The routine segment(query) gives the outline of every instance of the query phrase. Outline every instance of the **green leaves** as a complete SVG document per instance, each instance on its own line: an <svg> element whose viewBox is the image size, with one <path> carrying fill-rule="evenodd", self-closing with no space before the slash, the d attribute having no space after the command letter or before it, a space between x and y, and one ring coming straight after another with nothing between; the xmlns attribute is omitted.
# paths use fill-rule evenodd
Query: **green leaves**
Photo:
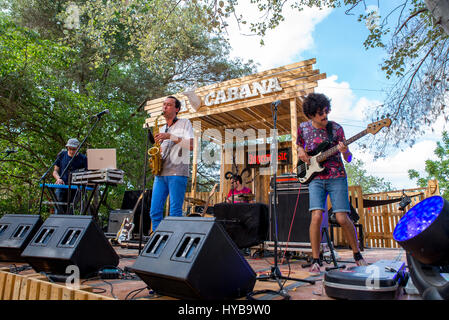
<svg viewBox="0 0 449 320"><path fill-rule="evenodd" d="M444 198L449 199L449 136L448 132L444 131L442 135L442 140L437 142L437 146L434 152L437 156L438 160L425 160L425 169L427 176L422 178L416 170L408 170L409 178L413 180L417 180L418 185L421 187L426 187L429 180L438 180L441 194Z"/></svg>
<svg viewBox="0 0 449 320"><path fill-rule="evenodd" d="M123 190L142 188L146 133L143 126L147 113L140 107L145 100L172 94L189 87L243 76L253 71L253 63L230 59L227 43L213 32L203 3L166 0L103 1L97 0L56 3L50 0L33 1L17 0L8 2L11 8L8 15L1 15L0 24L0 149L15 148L21 151L0 162L0 214L6 212L36 213L40 194L38 180L53 162L68 138L74 137L82 141L94 123L90 116L108 108L111 113L103 117L87 140L82 152L89 148L116 148L118 167L125 171L125 185L114 189L108 198L108 205L114 208L120 207ZM50 172L47 182L53 182Z"/></svg>
<svg viewBox="0 0 449 320"><path fill-rule="evenodd" d="M357 185L361 186L364 193L369 193L382 192L392 190L391 182L385 181L384 178L375 177L375 176L368 175L366 169L364 169L364 162L358 159L349 163L345 163L345 168L347 173L349 185Z"/></svg>

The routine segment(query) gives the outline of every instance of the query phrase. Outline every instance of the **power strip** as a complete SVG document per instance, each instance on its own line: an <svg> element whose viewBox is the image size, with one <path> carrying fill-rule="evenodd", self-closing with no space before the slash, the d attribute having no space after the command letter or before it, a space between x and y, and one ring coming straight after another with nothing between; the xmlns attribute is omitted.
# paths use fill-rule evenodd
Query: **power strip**
<svg viewBox="0 0 449 320"><path fill-rule="evenodd" d="M101 279L117 279L121 278L122 274L122 273L119 269L113 268L109 269L104 269L99 271L98 274Z"/></svg>

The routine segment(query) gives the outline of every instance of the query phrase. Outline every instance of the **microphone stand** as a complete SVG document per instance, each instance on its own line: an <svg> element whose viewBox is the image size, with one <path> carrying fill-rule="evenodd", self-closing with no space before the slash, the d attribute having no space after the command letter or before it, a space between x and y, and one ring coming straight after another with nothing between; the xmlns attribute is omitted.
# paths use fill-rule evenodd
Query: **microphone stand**
<svg viewBox="0 0 449 320"><path fill-rule="evenodd" d="M233 156L233 176L231 180L231 181L234 180L235 182L235 178L237 174L238 176L238 170L237 166L235 162L235 153ZM236 203L235 202L234 198L235 196L236 188L237 187L233 186L232 195L232 204Z"/></svg>
<svg viewBox="0 0 449 320"><path fill-rule="evenodd" d="M146 146L144 158L144 173L143 182L142 193L143 191L141 206L141 210L139 220L139 247L138 254L140 255L142 249L143 229L143 221L144 209L146 201L144 200L146 200L145 195L146 197L146 178L147 174L148 158L149 142L152 141L154 142L154 138L150 129L147 124L147 128L148 134L147 132Z"/></svg>
<svg viewBox="0 0 449 320"><path fill-rule="evenodd" d="M45 180L50 171L54 166L59 159L62 154L63 151L60 151L53 163L49 166L47 170L41 177L38 181L39 182L43 181L42 182L41 195L40 194L39 209L38 214L41 215L42 206L44 190L46 184ZM59 206L59 204L55 204L58 206Z"/></svg>
<svg viewBox="0 0 449 320"><path fill-rule="evenodd" d="M272 149L276 151L271 153L271 157L273 176L274 185L273 187L274 191L273 198L273 219L275 224L274 255L274 266L271 267L271 273L268 275L263 275L258 277L257 280L265 281L272 280L276 280L278 283L280 288L279 291L267 290L263 290L264 293L269 292L277 294L283 297L285 301L291 299L287 292L283 287L281 280L289 280L305 282L311 284L315 284L315 280L300 279L292 278L283 276L278 266L278 231L277 206L276 202L277 198L277 182L276 184L277 176L277 131L277 108L281 101L276 101L272 103L274 109L273 120L274 136L273 134ZM261 293L262 292L252 292L249 296ZM275 167L273 171L273 169L273 162Z"/></svg>

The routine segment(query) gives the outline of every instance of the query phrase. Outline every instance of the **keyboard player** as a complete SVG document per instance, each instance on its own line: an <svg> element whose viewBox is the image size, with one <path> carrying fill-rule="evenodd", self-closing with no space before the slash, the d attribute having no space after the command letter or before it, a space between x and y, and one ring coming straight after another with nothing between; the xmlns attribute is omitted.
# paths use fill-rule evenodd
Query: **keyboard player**
<svg viewBox="0 0 449 320"><path fill-rule="evenodd" d="M66 171L65 169L74 156L79 146L80 142L76 138L72 138L67 141L66 148L67 150L60 153L54 167L53 176L56 179L55 184L60 185L64 185L68 184L69 175L76 170L83 169L87 169L87 158L84 154L78 153L71 163L69 168ZM58 202L67 202L68 188L56 188L55 191L56 198ZM58 207L56 205L55 214L64 214L67 210L66 206L62 206L64 212L59 212ZM63 176L60 175L64 172Z"/></svg>

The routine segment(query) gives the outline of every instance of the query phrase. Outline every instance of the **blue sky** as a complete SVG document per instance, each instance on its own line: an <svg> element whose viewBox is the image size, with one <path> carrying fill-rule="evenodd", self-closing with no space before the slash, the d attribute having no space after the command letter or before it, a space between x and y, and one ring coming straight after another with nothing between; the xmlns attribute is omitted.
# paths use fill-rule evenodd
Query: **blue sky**
<svg viewBox="0 0 449 320"><path fill-rule="evenodd" d="M300 13L287 8L284 12L285 20L277 29L268 32L264 39L265 46L259 46L259 38L242 35L246 30L240 30L231 22L229 37L233 55L260 63L259 71L265 70L316 57L317 62L315 68L327 74L327 79L319 81L319 85L316 91L324 93L331 98L333 107L328 119L336 121L343 125L347 139L365 129L370 122L365 115L365 110L382 104L385 97L384 89L392 85L385 77L379 66L386 52L379 48L365 50L363 43L368 33L366 25L356 20L361 8L355 15L347 16L342 8L331 10L307 9ZM435 132L424 135L413 147L391 151L385 158L374 160L372 155L360 149L356 142L350 146L355 157L362 160L369 175L380 177L390 182L397 190L417 187L416 183L408 179L407 170L414 169L424 175L425 159L437 159L433 153L437 141L441 139L441 131L446 127L441 118L434 126ZM254 20L260 18L260 14L250 7L241 4L241 11ZM368 142L367 138L361 138L358 143ZM380 12L389 10L388 8L380 7ZM396 1L390 1L388 5L394 5Z"/></svg>

